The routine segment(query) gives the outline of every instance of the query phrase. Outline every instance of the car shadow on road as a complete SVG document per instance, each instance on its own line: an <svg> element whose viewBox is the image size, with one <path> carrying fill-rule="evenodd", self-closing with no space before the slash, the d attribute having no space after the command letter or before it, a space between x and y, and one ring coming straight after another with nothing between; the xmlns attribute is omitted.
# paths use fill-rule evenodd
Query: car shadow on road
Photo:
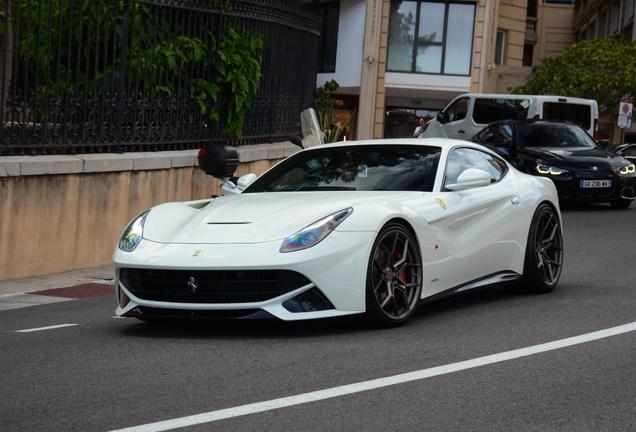
<svg viewBox="0 0 636 432"><path fill-rule="evenodd" d="M286 322L275 319L243 320L169 320L147 323L130 318L125 320L125 325L117 326L116 331L127 337L166 339L176 338L181 339L238 339L251 340L256 339L305 338L331 336L349 336L387 331L399 331L399 329L385 329L374 326L364 319L364 315L354 315L349 317ZM437 320L440 316L451 315L473 309L476 313L486 305L510 301L517 302L519 298L529 296L495 286L440 299L422 304L413 317L407 322L406 326L427 326L426 320Z"/></svg>

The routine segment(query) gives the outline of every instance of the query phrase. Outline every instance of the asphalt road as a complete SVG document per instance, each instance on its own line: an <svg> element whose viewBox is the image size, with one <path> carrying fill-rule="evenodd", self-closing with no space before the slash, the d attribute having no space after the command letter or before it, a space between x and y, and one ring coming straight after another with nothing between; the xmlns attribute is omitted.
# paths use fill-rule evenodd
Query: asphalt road
<svg viewBox="0 0 636 432"><path fill-rule="evenodd" d="M621 212L600 205L564 210L565 263L559 287L549 295L515 295L497 287L424 305L405 327L389 330L372 330L353 320L287 324L272 322L231 322L162 328L127 319L114 318L115 299L113 295L0 311L0 431L110 431L125 428L138 430L239 431L501 431L636 431L636 207Z"/></svg>

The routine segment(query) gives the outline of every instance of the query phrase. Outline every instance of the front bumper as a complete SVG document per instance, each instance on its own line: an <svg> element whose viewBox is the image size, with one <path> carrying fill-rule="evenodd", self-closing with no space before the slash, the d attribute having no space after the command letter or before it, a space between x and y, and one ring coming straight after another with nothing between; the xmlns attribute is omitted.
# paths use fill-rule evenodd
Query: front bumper
<svg viewBox="0 0 636 432"><path fill-rule="evenodd" d="M590 170L580 170L568 174L567 176L559 177L550 176L556 186L558 193L560 199L564 201L596 203L615 201L621 199L636 200L636 177L624 177L617 174L610 170L605 170L597 172ZM607 180L611 181L611 187L595 188L584 188L580 186L584 180Z"/></svg>
<svg viewBox="0 0 636 432"><path fill-rule="evenodd" d="M280 241L252 244L163 244L143 240L132 254L116 249L114 256L118 306L116 312L117 316L158 317L246 318L261 318L271 316L288 321L342 316L364 312L365 304L366 273L369 255L376 232L334 232L327 239L309 249L287 253L279 253Z"/></svg>

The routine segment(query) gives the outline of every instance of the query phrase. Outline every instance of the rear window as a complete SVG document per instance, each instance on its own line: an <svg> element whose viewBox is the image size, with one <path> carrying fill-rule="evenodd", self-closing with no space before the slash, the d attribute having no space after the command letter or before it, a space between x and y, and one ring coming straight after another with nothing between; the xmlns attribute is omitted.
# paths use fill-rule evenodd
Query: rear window
<svg viewBox="0 0 636 432"><path fill-rule="evenodd" d="M473 112L473 119L475 123L482 124L488 124L499 120L522 119L527 118L530 101L527 99L516 100L500 98L496 99L488 98L476 98Z"/></svg>
<svg viewBox="0 0 636 432"><path fill-rule="evenodd" d="M592 121L591 106L589 105L567 103L551 102L545 102L543 105L543 119L560 120L570 121L577 124L585 130L590 130L592 127Z"/></svg>

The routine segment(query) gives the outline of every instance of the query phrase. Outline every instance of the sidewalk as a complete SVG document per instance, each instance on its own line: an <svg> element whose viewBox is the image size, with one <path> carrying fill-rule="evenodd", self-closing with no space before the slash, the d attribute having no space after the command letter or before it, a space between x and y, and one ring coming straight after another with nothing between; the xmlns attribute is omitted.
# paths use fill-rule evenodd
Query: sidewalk
<svg viewBox="0 0 636 432"><path fill-rule="evenodd" d="M0 296L40 291L64 287L70 287L83 284L91 283L114 284L114 273L113 266L106 266L55 274L39 276L12 280L0 281Z"/></svg>

